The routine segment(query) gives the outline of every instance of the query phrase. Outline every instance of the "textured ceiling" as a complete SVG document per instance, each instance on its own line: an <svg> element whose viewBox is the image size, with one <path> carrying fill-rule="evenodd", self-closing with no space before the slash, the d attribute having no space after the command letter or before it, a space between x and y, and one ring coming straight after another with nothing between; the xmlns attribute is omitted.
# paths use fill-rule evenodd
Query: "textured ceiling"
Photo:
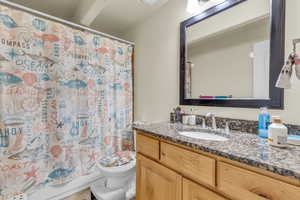
<svg viewBox="0 0 300 200"><path fill-rule="evenodd" d="M68 20L72 18L74 14L74 10L76 10L78 5L80 1L85 1L83 0L9 0L12 2L17 3L30 8L61 18Z"/></svg>
<svg viewBox="0 0 300 200"><path fill-rule="evenodd" d="M109 2L107 4L99 13L96 17L91 24L90 27L100 31L115 35L119 35L125 30L129 27L133 26L139 22L145 19L155 13L155 11L165 4L169 0L159 0L156 4L152 6L146 5L140 2L140 0L104 0ZM95 1L100 1L98 0L11 0L11 2L17 3L36 10L61 18L79 23L80 21L73 20L78 11L84 9L91 7Z"/></svg>

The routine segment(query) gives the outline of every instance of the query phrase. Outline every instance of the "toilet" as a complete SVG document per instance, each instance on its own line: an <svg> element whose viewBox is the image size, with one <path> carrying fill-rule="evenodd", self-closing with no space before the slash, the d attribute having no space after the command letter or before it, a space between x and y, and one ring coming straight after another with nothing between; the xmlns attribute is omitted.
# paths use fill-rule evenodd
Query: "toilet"
<svg viewBox="0 0 300 200"><path fill-rule="evenodd" d="M121 158L126 153L126 157L131 156L131 160L126 163L119 166L108 166L97 161L97 167L98 169L104 177L104 180L100 180L96 183L91 186L91 190L97 200L130 200L134 199L135 195L135 169L136 163L135 152L118 152Z"/></svg>

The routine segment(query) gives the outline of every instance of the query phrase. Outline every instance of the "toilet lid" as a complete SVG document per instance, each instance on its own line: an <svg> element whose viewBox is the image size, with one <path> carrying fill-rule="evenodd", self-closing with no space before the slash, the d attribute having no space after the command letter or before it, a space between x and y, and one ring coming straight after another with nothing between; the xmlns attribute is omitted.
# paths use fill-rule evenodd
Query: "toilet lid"
<svg viewBox="0 0 300 200"><path fill-rule="evenodd" d="M116 152L110 155L106 156L102 158L101 158L99 162L101 166L108 167L116 167L120 166L125 165L134 160L135 158L134 153L129 151L124 151L120 152Z"/></svg>

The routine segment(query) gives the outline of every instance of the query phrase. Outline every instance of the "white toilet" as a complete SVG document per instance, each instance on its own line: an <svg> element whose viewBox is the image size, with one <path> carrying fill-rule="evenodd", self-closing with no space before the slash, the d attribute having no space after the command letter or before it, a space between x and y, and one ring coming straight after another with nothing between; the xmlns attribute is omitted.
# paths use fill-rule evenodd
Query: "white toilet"
<svg viewBox="0 0 300 200"><path fill-rule="evenodd" d="M96 165L106 179L101 181L91 186L92 191L97 200L130 200L134 199L135 195L135 167L136 165L135 152L130 152L132 159L129 163L120 166L112 167L107 167L103 166L99 163Z"/></svg>

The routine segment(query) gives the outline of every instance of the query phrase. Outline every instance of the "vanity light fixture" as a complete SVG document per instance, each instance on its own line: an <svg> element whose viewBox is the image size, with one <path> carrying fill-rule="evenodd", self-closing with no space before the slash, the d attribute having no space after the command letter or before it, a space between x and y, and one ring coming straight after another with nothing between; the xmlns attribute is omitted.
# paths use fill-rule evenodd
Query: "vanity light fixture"
<svg viewBox="0 0 300 200"><path fill-rule="evenodd" d="M160 1L161 0L140 0L140 2L142 2L144 4L152 6Z"/></svg>
<svg viewBox="0 0 300 200"><path fill-rule="evenodd" d="M187 4L186 11L191 14L195 14L200 12L213 6L220 3L224 2L226 0L188 0Z"/></svg>
<svg viewBox="0 0 300 200"><path fill-rule="evenodd" d="M199 12L201 10L200 1L201 0L188 0L187 5L186 11L189 13L193 14Z"/></svg>

